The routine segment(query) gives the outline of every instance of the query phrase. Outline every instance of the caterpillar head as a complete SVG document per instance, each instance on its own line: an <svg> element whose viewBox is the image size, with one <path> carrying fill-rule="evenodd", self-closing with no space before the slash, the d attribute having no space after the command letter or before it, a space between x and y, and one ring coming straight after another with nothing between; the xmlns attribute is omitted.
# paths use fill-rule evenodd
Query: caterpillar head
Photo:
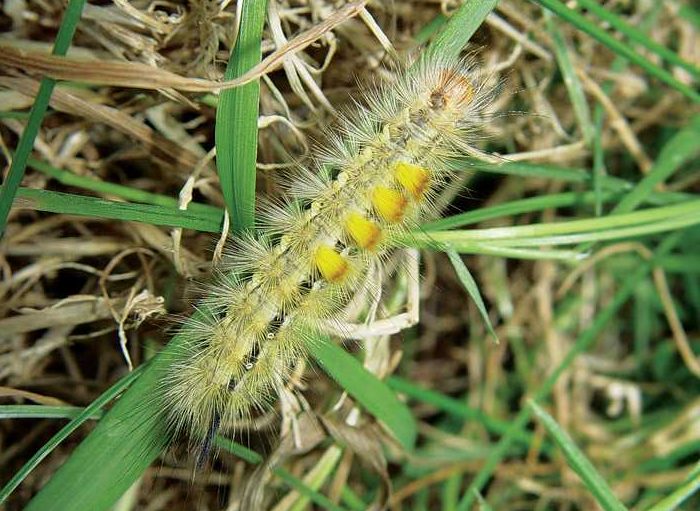
<svg viewBox="0 0 700 511"><path fill-rule="evenodd" d="M429 103L431 108L435 110L445 110L458 111L463 110L469 106L474 99L475 93L475 88L471 80L463 73L461 69L443 69L439 73L435 86L430 92L430 96Z"/></svg>

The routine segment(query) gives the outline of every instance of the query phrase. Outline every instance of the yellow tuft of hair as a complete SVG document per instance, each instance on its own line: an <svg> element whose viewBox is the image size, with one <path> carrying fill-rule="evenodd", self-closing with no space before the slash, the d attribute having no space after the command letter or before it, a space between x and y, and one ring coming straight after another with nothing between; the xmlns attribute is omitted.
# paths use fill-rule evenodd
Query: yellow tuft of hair
<svg viewBox="0 0 700 511"><path fill-rule="evenodd" d="M429 184L429 173L427 169L410 163L399 161L394 165L393 169L394 175L398 183L415 199L420 199L427 188Z"/></svg>
<svg viewBox="0 0 700 511"><path fill-rule="evenodd" d="M314 256L314 262L323 279L332 283L338 283L347 275L349 268L348 262L344 257L331 247L326 245L321 245L316 250Z"/></svg>
<svg viewBox="0 0 700 511"><path fill-rule="evenodd" d="M397 190L382 186L378 186L372 191L371 198L372 204L377 213L386 221L392 223L397 223L401 221L404 215L407 204L406 198Z"/></svg>
<svg viewBox="0 0 700 511"><path fill-rule="evenodd" d="M345 229L357 246L364 249L373 250L381 238L381 229L377 224L358 213L353 212L348 215L345 220Z"/></svg>

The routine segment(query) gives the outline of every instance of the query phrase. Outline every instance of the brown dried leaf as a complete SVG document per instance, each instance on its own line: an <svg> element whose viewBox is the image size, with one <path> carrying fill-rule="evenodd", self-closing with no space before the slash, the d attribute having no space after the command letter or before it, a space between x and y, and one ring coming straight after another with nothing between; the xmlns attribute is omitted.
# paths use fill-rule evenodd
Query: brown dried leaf
<svg viewBox="0 0 700 511"><path fill-rule="evenodd" d="M69 406L69 403L57 398L21 389L11 388L13 387L0 386L0 397L18 397L30 400L36 403L47 406Z"/></svg>
<svg viewBox="0 0 700 511"><path fill-rule="evenodd" d="M342 445L346 446L381 477L384 484L384 491L379 492L370 510L380 510L386 508L392 489L391 480L387 468L387 462L382 447L380 436L373 428L364 426L360 428L326 417L321 417L320 420L330 435Z"/></svg>
<svg viewBox="0 0 700 511"><path fill-rule="evenodd" d="M310 413L304 413L297 417L298 430L300 434L296 439L291 433L284 436L275 450L260 464L247 482L243 492L240 509L267 509L264 505L265 491L272 476L272 470L284 463L286 459L293 455L303 454L314 448L326 438L325 432L314 416ZM298 440L303 441L303 445L297 445Z"/></svg>
<svg viewBox="0 0 700 511"><path fill-rule="evenodd" d="M103 298L88 297L82 302L65 304L58 307L50 307L42 310L14 316L0 320L0 338L9 338L16 334L44 329L61 325L78 325L111 318L110 306L120 309L124 306L124 299L111 300L111 304Z"/></svg>

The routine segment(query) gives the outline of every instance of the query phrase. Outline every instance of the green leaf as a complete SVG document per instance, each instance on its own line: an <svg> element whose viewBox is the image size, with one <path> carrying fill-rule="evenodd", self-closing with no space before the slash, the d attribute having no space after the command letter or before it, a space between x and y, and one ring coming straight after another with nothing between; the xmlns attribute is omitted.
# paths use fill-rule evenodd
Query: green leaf
<svg viewBox="0 0 700 511"><path fill-rule="evenodd" d="M493 337L496 342L500 342L493 328L484 303L477 285L474 279L458 253L453 249L449 249L445 251L449 258L455 270L458 277L476 305L489 332Z"/></svg>
<svg viewBox="0 0 700 511"><path fill-rule="evenodd" d="M689 498L700 490L700 464L697 464L695 468L685 482L678 487L669 495L647 510L648 511L671 511L681 509L681 505Z"/></svg>
<svg viewBox="0 0 700 511"><path fill-rule="evenodd" d="M54 167L45 162L31 158L27 161L29 166L67 186L73 186L98 193L122 198L128 201L149 204L178 208L180 203L173 197L162 195L131 187L108 182L91 177L77 175L69 171ZM214 206L193 202L189 202L188 210L208 213L217 217L222 217L222 211Z"/></svg>
<svg viewBox="0 0 700 511"><path fill-rule="evenodd" d="M554 21L552 15L547 15L547 27L552 37L554 44L555 55L566 86L577 121L584 139L587 144L591 143L594 135L590 112L583 89L582 85L574 69L570 54L571 51L557 25Z"/></svg>
<svg viewBox="0 0 700 511"><path fill-rule="evenodd" d="M36 419L40 418L57 419L74 419L79 416L84 412L84 408L71 406L32 405L2 405L0 408L0 419L15 419L19 418L24 419ZM88 418L93 419L99 419L103 414L98 409Z"/></svg>
<svg viewBox="0 0 700 511"><path fill-rule="evenodd" d="M227 208L232 218L232 231L237 232L250 228L254 225L256 171L258 133L257 125L258 119L260 85L257 79L245 85L221 92L216 113L215 138L217 157L217 167L222 190ZM247 0L243 3L240 30L225 72L225 79L229 80L238 77L260 62L262 37L266 7L266 0Z"/></svg>
<svg viewBox="0 0 700 511"><path fill-rule="evenodd" d="M555 167L551 165L535 164L519 162L506 162L499 164L488 163L472 159L463 159L456 170L469 171L477 171L529 178L539 178L571 183L588 184L594 179L587 170L583 169ZM664 205L695 198L693 194L663 191L665 192L653 192L647 195L647 199L651 204ZM600 176L600 184L606 190L613 192L629 192L636 184L611 176Z"/></svg>
<svg viewBox="0 0 700 511"><path fill-rule="evenodd" d="M129 221L134 221L170 227L178 227L213 233L219 233L223 220L223 210L196 208L184 210L174 207L146 204L137 204L44 190L20 188L16 195L14 203L15 207L63 214Z"/></svg>
<svg viewBox="0 0 700 511"><path fill-rule="evenodd" d="M302 495L310 500L323 509L330 511L345 511L345 509L332 502L329 498L307 486L304 482L294 476L285 470L277 469L273 471L277 477L283 481L290 487L297 491Z"/></svg>
<svg viewBox="0 0 700 511"><path fill-rule="evenodd" d="M567 245L586 242L618 240L640 236L646 236L661 232L679 230L700 223L700 200L695 199L675 205L646 209L630 213L611 215L602 217L558 222L480 229L427 232L410 232L399 239L414 246L425 247L444 251L448 247L460 253L498 253L503 256L542 259L556 257L558 253L552 253L541 249L542 246Z"/></svg>
<svg viewBox="0 0 700 511"><path fill-rule="evenodd" d="M594 204L597 198L594 192L579 193L575 192L544 195L517 200L513 200L500 204L481 208L442 218L421 226L421 230L430 231L438 231L452 229L492 219L503 218L523 213L542 211L548 209ZM602 197L603 202L612 202L617 200L622 194L614 192L603 192Z"/></svg>
<svg viewBox="0 0 700 511"><path fill-rule="evenodd" d="M696 115L691 119L690 123L676 134L665 144L649 172L619 204L612 210L616 213L625 213L633 210L647 198L659 184L664 182L685 163L700 154L700 115Z"/></svg>
<svg viewBox="0 0 700 511"><path fill-rule="evenodd" d="M465 47L473 35L496 5L499 0L467 0L451 15L448 21L428 47L423 58L430 58L437 55L457 56Z"/></svg>

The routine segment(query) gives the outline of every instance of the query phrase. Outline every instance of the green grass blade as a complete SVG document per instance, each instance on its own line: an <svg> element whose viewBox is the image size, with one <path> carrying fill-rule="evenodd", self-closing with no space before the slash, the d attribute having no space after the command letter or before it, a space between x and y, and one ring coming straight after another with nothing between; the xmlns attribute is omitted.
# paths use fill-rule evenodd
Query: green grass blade
<svg viewBox="0 0 700 511"><path fill-rule="evenodd" d="M695 115L691 120L689 124L673 136L663 147L648 174L628 192L612 210L612 214L626 213L632 211L654 194L654 190L660 184L664 182L685 163L700 153L700 144L696 143L700 135L700 116ZM580 248L585 251L590 249L592 245L590 242Z"/></svg>
<svg viewBox="0 0 700 511"><path fill-rule="evenodd" d="M480 410L469 407L463 402L435 391L423 388L403 378L396 376L391 376L386 380L390 388L411 398L430 405L455 417L469 421L476 421L483 425L489 432L501 435L508 431L510 423L489 416ZM525 447L529 447L534 440L533 435L525 431L515 433L514 439ZM549 448L546 444L543 449L547 453Z"/></svg>
<svg viewBox="0 0 700 511"><path fill-rule="evenodd" d="M258 464L262 462L264 458L256 452L232 440L218 435L215 439L215 445L235 455L249 463L254 464Z"/></svg>
<svg viewBox="0 0 700 511"><path fill-rule="evenodd" d="M16 119L25 120L29 118L29 112L17 111L0 111L0 119Z"/></svg>
<svg viewBox="0 0 700 511"><path fill-rule="evenodd" d="M679 6L679 13L681 18L688 20L698 29L700 29L700 13L690 5L684 3Z"/></svg>
<svg viewBox="0 0 700 511"><path fill-rule="evenodd" d="M480 492L477 491L475 494L477 500L479 504L479 511L493 511L493 509L483 497Z"/></svg>
<svg viewBox="0 0 700 511"><path fill-rule="evenodd" d="M217 156L217 167L226 206L231 216L233 231L238 232L250 228L254 225L256 169L258 134L257 124L258 120L260 86L259 79L237 88L221 91L216 112L215 141ZM232 51L225 74L226 81L238 77L260 62L262 37L266 8L266 0L247 0L243 4L240 28L236 44Z"/></svg>
<svg viewBox="0 0 700 511"><path fill-rule="evenodd" d="M462 243L453 243L449 244L454 250L460 254L467 255L486 255L505 258L532 260L556 260L572 262L576 262L585 258L587 254L584 252L572 250L558 250L537 248L533 249L504 246L500 246L490 243L468 242ZM432 243L426 243L423 247L440 251L445 251L445 245L436 245Z"/></svg>
<svg viewBox="0 0 700 511"><path fill-rule="evenodd" d="M47 77L41 80L38 92L30 112L27 124L21 136L7 176L0 193L0 239L3 236L9 212L14 200L15 195L24 175L28 158L32 150L34 143L48 106L56 81ZM54 43L52 55L65 55L72 41L84 5L86 0L70 0L65 12Z"/></svg>
<svg viewBox="0 0 700 511"><path fill-rule="evenodd" d="M576 243L624 239L630 237L636 237L685 228L700 223L700 200L695 199L672 205L641 210L636 212L560 222L478 229L442 231L415 231L402 236L399 241L415 247L421 247L444 251L448 246L460 253L499 255L505 257L536 259L560 259L577 260L586 254L581 251L545 251L539 247L550 245L568 245Z"/></svg>
<svg viewBox="0 0 700 511"><path fill-rule="evenodd" d="M478 209L443 218L421 226L421 230L430 231L437 231L453 229L492 219L508 217L514 215L563 207L580 206L594 204L597 198L594 192L579 193L573 192L546 195L511 201L505 203ZM616 201L621 195L614 192L603 192L601 201L606 202Z"/></svg>
<svg viewBox="0 0 700 511"><path fill-rule="evenodd" d="M334 503L327 497L310 488L302 481L285 470L274 469L273 471L275 475L296 491L313 502L321 508L330 511L346 511L346 509Z"/></svg>
<svg viewBox="0 0 700 511"><path fill-rule="evenodd" d="M593 159L593 181L592 186L594 191L601 194L603 187L602 181L605 174L605 159L603 141L605 109L601 103L596 103L593 114L594 136L592 145ZM624 57L617 55L610 67L610 71L612 75L617 75L625 71L628 66L628 62ZM639 25L641 30L649 30L658 9L651 9L641 21ZM615 84L613 80L606 80L602 85L603 92L608 96L614 88ZM602 215L602 200L595 204L595 212L596 216Z"/></svg>
<svg viewBox="0 0 700 511"><path fill-rule="evenodd" d="M594 133L588 104L583 89L582 85L574 69L571 59L571 51L566 42L563 35L554 21L552 16L547 11L547 28L553 40L556 59L563 77L565 86L569 95L578 124L584 140L587 144L591 144Z"/></svg>
<svg viewBox="0 0 700 511"><path fill-rule="evenodd" d="M680 506L689 498L700 490L700 464L698 464L686 482L677 487L672 493L647 510L648 511L671 511L681 509Z"/></svg>
<svg viewBox="0 0 700 511"><path fill-rule="evenodd" d="M95 414L100 412L101 408L111 401L136 380L142 371L136 370L120 380L84 409L38 450L0 491L0 504L2 504L12 492L41 461L59 444L64 440L84 422L94 417ZM33 507L33 509L47 510L52 509L65 509L60 507L40 507ZM49 497L49 501L56 496L54 491ZM26 509L32 509L31 503ZM63 491L58 487L59 492Z"/></svg>
<svg viewBox="0 0 700 511"><path fill-rule="evenodd" d="M83 413L85 408L70 406L34 405L4 405L0 407L0 419L38 419L42 418L51 419L74 419ZM88 419L99 419L102 415L101 411L97 410Z"/></svg>
<svg viewBox="0 0 700 511"><path fill-rule="evenodd" d="M173 197L154 193L127 186L106 182L95 178L77 175L69 171L54 167L45 162L29 158L27 165L35 169L67 186L72 186L102 194L123 198L128 201L149 204L179 208L179 201ZM220 217L222 213L218 207L205 204L190 202L187 208L194 211L208 212Z"/></svg>
<svg viewBox="0 0 700 511"><path fill-rule="evenodd" d="M483 162L472 159L464 159L455 169L469 172L476 171L529 178L551 179L557 181L590 185L594 179L588 171L582 169L564 168L548 165L517 162L507 162L500 164L495 164ZM670 204L696 198L693 194L663 191L650 193L647 197L648 202L657 205ZM613 176L600 176L600 183L603 189L613 192L628 192L634 188L635 184Z"/></svg>
<svg viewBox="0 0 700 511"><path fill-rule="evenodd" d="M631 41L640 45L664 59L671 64L683 68L696 78L700 78L700 68L693 64L684 60L671 50L665 46L658 43L649 37L643 32L628 24L622 19L606 8L600 5L599 1L589 0L576 0L579 5L597 16L623 35L627 36Z"/></svg>
<svg viewBox="0 0 700 511"><path fill-rule="evenodd" d="M453 249L449 249L445 251L452 264L459 279L467 291L474 302L489 332L493 337L496 342L499 342L498 337L495 332L492 325L486 308L477 285L474 279L458 253Z"/></svg>
<svg viewBox="0 0 700 511"><path fill-rule="evenodd" d="M426 24L415 34L413 39L415 43L421 45L426 43L445 25L449 18L442 13L438 13L435 17Z"/></svg>
<svg viewBox="0 0 700 511"><path fill-rule="evenodd" d="M366 511L368 507L366 503L358 496L346 485L342 488L341 498L344 504L354 511Z"/></svg>
<svg viewBox="0 0 700 511"><path fill-rule="evenodd" d="M467 241L480 242L501 242L514 245L516 241L532 238L550 237L557 235L571 235L583 233L599 234L606 230L628 227L642 226L659 222L665 222L682 217L685 221L692 223L699 220L695 216L700 217L700 198L678 204L640 210L635 212L575 220L524 225L478 229L428 232L412 232L404 236L407 242L413 241L415 245L426 246L430 247L436 244L463 243Z"/></svg>
<svg viewBox="0 0 700 511"><path fill-rule="evenodd" d="M17 207L64 214L128 221L134 221L170 227L178 227L213 233L220 231L224 213L220 210L207 208L203 211L180 210L176 208L144 204L134 204L49 191L20 188L17 195ZM430 225L429 233L412 233L409 240L415 245L431 247L437 241L445 241L455 243L458 250L464 253L481 253L498 254L509 257L530 258L558 258L569 259L578 257L577 253L562 251L550 254L541 251L533 252L511 253L512 247L483 246L477 240L491 238L492 230L449 231L442 234L436 230L470 223L507 214L536 210L541 208L576 204L578 195L573 193L515 201L511 204L478 210L446 219L446 224L441 221ZM515 230L502 234L500 238L511 238L515 240L525 234ZM599 224L589 224L584 230L601 228L610 221L603 218ZM566 234L581 231L574 225L562 231ZM591 194L580 196L588 203L592 198ZM533 224L531 227L555 224ZM545 228L541 235L549 231ZM610 198L616 197L611 193Z"/></svg>
<svg viewBox="0 0 700 511"><path fill-rule="evenodd" d="M460 493L461 479L459 473L451 475L442 485L440 503L441 501L441 511L456 511L457 506Z"/></svg>
<svg viewBox="0 0 700 511"><path fill-rule="evenodd" d="M659 184L665 182L680 166L700 154L700 114L692 118L690 124L677 133L665 144L649 172L635 187L630 193L626 195L613 210L614 213L625 213L633 210L645 200Z"/></svg>
<svg viewBox="0 0 700 511"><path fill-rule="evenodd" d="M367 370L350 354L326 337L320 337L309 343L310 353L324 370L330 376L365 408L388 428L407 451L412 451L417 433L415 421L408 407L398 400L396 396L387 385Z"/></svg>
<svg viewBox="0 0 700 511"><path fill-rule="evenodd" d="M561 362L548 376L531 398L536 402L541 402L550 394L562 373L567 370L578 356L588 350L598 338L606 326L617 314L620 309L634 293L640 281L650 272L654 264L654 260L644 262L625 282L612 298L605 308L598 313L593 322L587 329L583 331ZM518 431L523 431L527 426L532 414L531 408L524 407L517 415L507 433L502 437L470 484L463 496L458 507L458 511L466 511L471 508L477 493L482 490L494 471L509 449ZM680 233L675 233L668 236L655 252L655 257L665 256L681 239Z"/></svg>
<svg viewBox="0 0 700 511"><path fill-rule="evenodd" d="M700 273L700 258L698 258L696 254L690 254L686 255L672 255L659 259L659 266L668 272L683 273Z"/></svg>
<svg viewBox="0 0 700 511"><path fill-rule="evenodd" d="M612 36L577 12L569 8L558 0L533 0L537 3L548 9L564 20L586 33L616 53L626 58L643 69L652 76L674 88L695 102L700 104L700 94L691 87L677 80L672 74L640 55L631 47Z"/></svg>
<svg viewBox="0 0 700 511"><path fill-rule="evenodd" d="M495 8L499 0L466 0L456 12L452 14L447 22L430 44L423 58L427 58L437 55L457 56L463 49L491 11Z"/></svg>
<svg viewBox="0 0 700 511"><path fill-rule="evenodd" d="M570 467L578 474L585 485L602 508L606 511L623 511L627 509L614 494L605 480L598 472L592 464L569 436L546 411L533 401L529 401L528 405L530 406L534 414L544 426L565 455Z"/></svg>
<svg viewBox="0 0 700 511"><path fill-rule="evenodd" d="M587 183L590 178L588 171L584 169L568 168L556 167L551 165L527 163L519 162L489 163L469 158L467 158L454 165L457 169L469 172L476 171L515 176L526 178L540 178L573 183Z"/></svg>
<svg viewBox="0 0 700 511"><path fill-rule="evenodd" d="M44 190L20 188L16 194L15 207L63 214L129 221L136 221L156 225L184 228L213 233L220 232L223 221L223 210L194 208L193 210L181 210L176 207L120 202L97 198Z"/></svg>
<svg viewBox="0 0 700 511"><path fill-rule="evenodd" d="M605 165L605 156L603 142L603 127L605 112L601 105L597 104L594 109L593 116L593 138L591 142L592 158L592 188L595 194L596 198L594 205L594 211L596 216L600 216L603 214L604 194L602 182L606 172Z"/></svg>
<svg viewBox="0 0 700 511"><path fill-rule="evenodd" d="M497 246L503 245L513 248L549 246L589 242L614 241L650 235L668 231L682 230L700 223L700 207L690 216L682 215L663 220L650 222L642 225L612 229L601 232L594 231L570 235L548 236L537 237L519 240L492 242Z"/></svg>

